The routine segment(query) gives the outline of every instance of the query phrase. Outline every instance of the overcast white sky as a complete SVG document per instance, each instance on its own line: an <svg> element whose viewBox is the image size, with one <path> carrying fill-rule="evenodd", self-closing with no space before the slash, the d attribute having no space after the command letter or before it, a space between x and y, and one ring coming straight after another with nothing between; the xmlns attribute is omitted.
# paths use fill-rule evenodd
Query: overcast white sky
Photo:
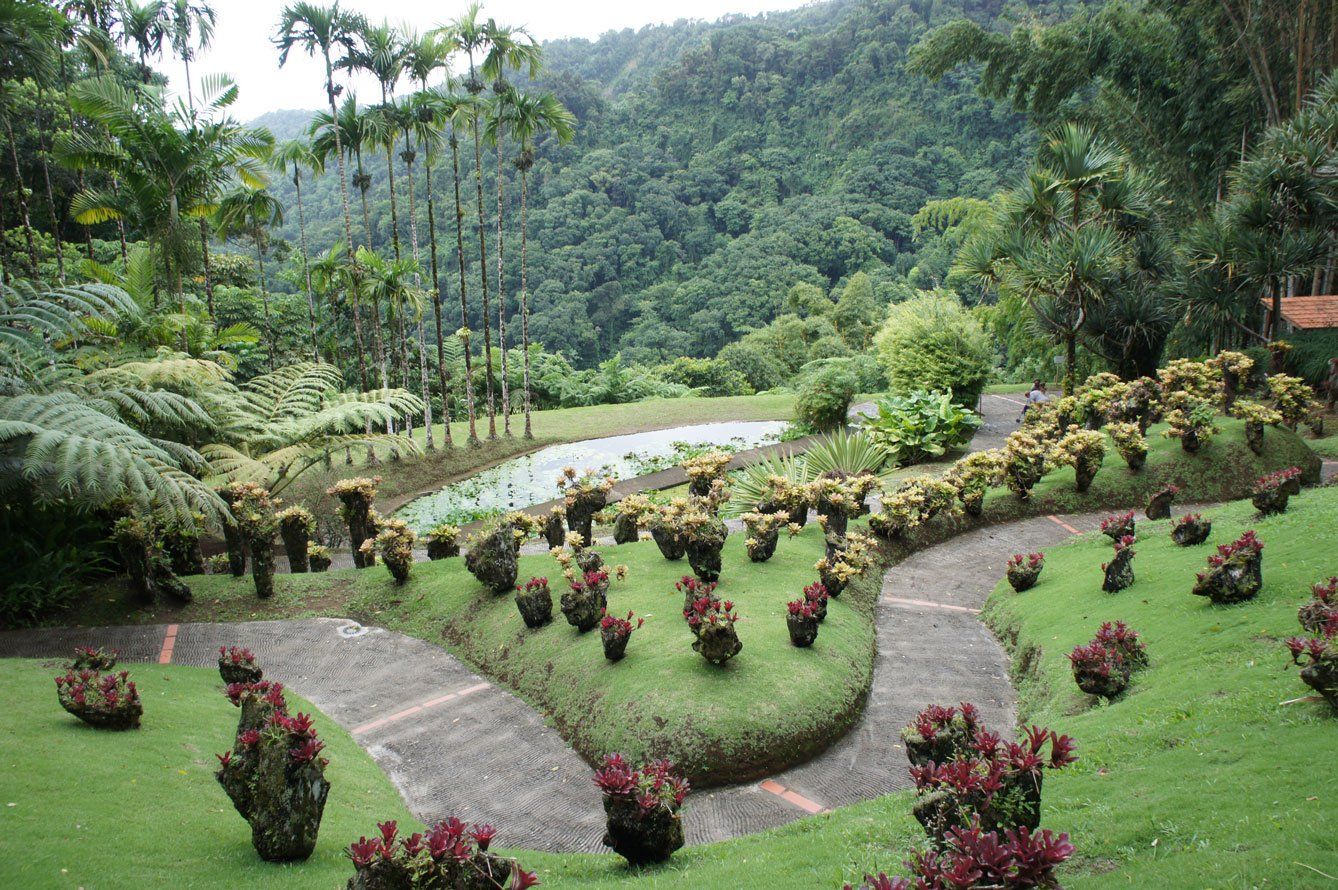
<svg viewBox="0 0 1338 890"><path fill-rule="evenodd" d="M284 4L279 0L212 0L219 17L213 43L190 68L197 89L200 75L216 71L231 75L240 85L240 97L233 112L243 122L271 110L316 107L323 99L320 89L323 76L320 63L294 51L284 69L278 68L276 51L270 42ZM538 40L568 37L597 38L602 32L687 18L713 20L730 13L752 14L801 6L807 0L676 0L672 4L628 2L617 0L578 0L574 3L551 0L496 0L484 4L483 13L507 24L525 25ZM344 0L343 6L359 11L374 21L406 22L421 31L451 19L465 7L466 0L444 3L421 0ZM185 73L179 61L167 55L155 65L169 76L173 89L182 89ZM366 102L380 98L374 81L355 82L355 89Z"/></svg>

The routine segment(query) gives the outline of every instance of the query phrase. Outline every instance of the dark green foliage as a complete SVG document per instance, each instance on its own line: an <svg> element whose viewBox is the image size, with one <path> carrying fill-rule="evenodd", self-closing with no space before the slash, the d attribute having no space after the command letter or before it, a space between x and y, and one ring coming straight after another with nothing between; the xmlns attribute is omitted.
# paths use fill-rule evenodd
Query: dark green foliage
<svg viewBox="0 0 1338 890"><path fill-rule="evenodd" d="M749 394L752 389L746 377L722 359L697 359L681 357L668 364L658 367L658 373L665 381L688 387L699 395L712 397L743 395Z"/></svg>
<svg viewBox="0 0 1338 890"><path fill-rule="evenodd" d="M816 431L825 431L839 428L845 424L851 400L857 391L857 379L845 366L833 363L825 365L802 379L795 407L795 415L798 422Z"/></svg>

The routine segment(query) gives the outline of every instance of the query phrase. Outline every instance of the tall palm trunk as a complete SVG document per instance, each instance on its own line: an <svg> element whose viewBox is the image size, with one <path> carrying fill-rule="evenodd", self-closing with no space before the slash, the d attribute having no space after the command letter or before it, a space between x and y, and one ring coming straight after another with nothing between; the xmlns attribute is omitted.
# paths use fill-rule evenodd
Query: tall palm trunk
<svg viewBox="0 0 1338 890"><path fill-rule="evenodd" d="M10 148L17 193L16 195L23 229L29 253L32 279L36 280L38 276L38 254L30 216L17 148L8 110L0 107L0 114L4 119L7 138Z"/></svg>
<svg viewBox="0 0 1338 890"><path fill-rule="evenodd" d="M373 358L377 364L382 388L389 388L388 362L382 334L382 313L379 296L373 291L372 302L373 318L372 322ZM372 244L372 231L367 194L369 187L369 179L363 167L360 149L355 149L358 177L358 187L360 191L362 212L366 236L365 245L369 250L373 249Z"/></svg>
<svg viewBox="0 0 1338 890"><path fill-rule="evenodd" d="M310 333L313 361L320 362L320 357L318 343L315 304L312 287L305 227L304 207L302 194L301 173L299 168L295 163L293 181L295 186L299 225L300 245L305 292L308 308Z"/></svg>
<svg viewBox="0 0 1338 890"><path fill-rule="evenodd" d="M496 142L497 166L497 211L496 226L497 248L497 282L499 347L501 354L501 397L504 431L505 435L511 436L510 423L510 397L506 335L506 313L507 305L503 258L504 250L503 222L504 218L503 198L502 133L499 125Z"/></svg>
<svg viewBox="0 0 1338 890"><path fill-rule="evenodd" d="M488 439L496 439L496 410L492 379L492 354L490 320L491 312L487 270L486 227L484 214L483 189L481 166L481 141L478 123L478 115L476 111L471 117L471 126L475 150L475 178L477 198L477 225L480 254L480 276L482 290L484 337L486 399L489 423Z"/></svg>
<svg viewBox="0 0 1338 890"><path fill-rule="evenodd" d="M353 269L350 284L350 291L361 391L368 392L368 384L361 321L356 292L357 273L348 188L341 134L338 129L338 114L332 80L333 69L328 50L323 50L326 72L326 89L335 144L335 153L339 177L344 229L348 261Z"/></svg>
<svg viewBox="0 0 1338 890"><path fill-rule="evenodd" d="M429 233L430 267L433 288L432 299L435 327L439 385L442 403L443 429L443 443L447 446L452 445L449 381L449 372L446 366L441 315L441 294L436 235L435 204L432 177L432 152L429 146L425 154L425 180L427 204L427 217ZM428 443L431 443L431 427L429 423Z"/></svg>
<svg viewBox="0 0 1338 890"><path fill-rule="evenodd" d="M408 184L408 210L412 257L416 268L414 278L416 287L421 289L421 280L417 269L419 261L419 247L414 188L413 162L415 155L410 140L410 135L406 132L405 152L403 156L406 168L406 177ZM434 435L432 427L431 397L427 367L423 319L419 317L417 325L420 381L421 394L424 404L423 416L427 450L435 450Z"/></svg>
<svg viewBox="0 0 1338 890"><path fill-rule="evenodd" d="M275 332L272 324L270 312L270 301L266 281L266 273L261 238L257 235L255 242L258 267L258 284L260 289L268 344L268 363L270 372L273 373L276 368L275 355Z"/></svg>
<svg viewBox="0 0 1338 890"><path fill-rule="evenodd" d="M524 439L533 439L531 415L531 372L529 348L530 344L528 327L529 309L527 286L527 170L523 165L520 169L520 234L521 238L520 271L520 295L522 326L523 380Z"/></svg>
<svg viewBox="0 0 1338 890"><path fill-rule="evenodd" d="M63 284L65 280L65 271L62 215L57 208L50 174L49 153L46 147L45 130L41 114L45 91L39 86L35 110L38 138L38 150L41 162L47 200L52 222L53 237L57 263L58 280Z"/></svg>
<svg viewBox="0 0 1338 890"><path fill-rule="evenodd" d="M454 192L457 238L457 250L459 279L461 326L462 330L468 331L467 284L463 232L464 211L461 199L458 142L452 126L450 141L452 151ZM473 385L471 344L466 340L464 344L465 386L469 432L467 441L469 445L476 447L480 445L476 425L476 405Z"/></svg>

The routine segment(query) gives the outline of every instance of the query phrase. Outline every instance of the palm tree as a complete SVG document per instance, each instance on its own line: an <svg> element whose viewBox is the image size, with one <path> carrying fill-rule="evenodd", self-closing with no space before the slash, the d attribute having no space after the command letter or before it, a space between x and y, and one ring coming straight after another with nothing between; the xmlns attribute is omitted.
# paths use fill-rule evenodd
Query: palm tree
<svg viewBox="0 0 1338 890"><path fill-rule="evenodd" d="M432 139L436 136L430 127L421 127L416 117L416 108L408 98L393 106L395 120L404 137L404 148L399 155L405 164L408 187L407 191L411 254L414 265L421 269L414 183L414 164L417 158L417 147L423 143L414 139L415 133L428 133ZM419 359L420 386L424 404L424 420L427 451L435 450L434 433L432 425L430 390L428 379L426 347L422 313L418 316L417 332ZM414 283L415 289L421 291L421 278L416 271ZM437 302L434 290L433 305ZM443 405L447 396L443 393Z"/></svg>
<svg viewBox="0 0 1338 890"><path fill-rule="evenodd" d="M343 294L347 302L348 314L351 318L356 351L361 355L365 351L360 302L351 265L344 254L342 245L336 244L315 260L310 266L313 291L321 295L327 306L335 306L339 294Z"/></svg>
<svg viewBox="0 0 1338 890"><path fill-rule="evenodd" d="M271 321L264 257L268 250L269 230L283 222L282 204L268 190L243 185L226 195L219 204L217 215L219 233L224 238L240 235L249 238L255 247L258 273L258 285L261 295L266 330L268 361L271 372L275 369L276 334Z"/></svg>
<svg viewBox="0 0 1338 890"><path fill-rule="evenodd" d="M488 129L489 141L494 144L496 152L497 213L496 217L498 324L501 365L502 409L505 433L510 436L510 396L506 331L507 305L504 265L503 145L507 131L505 121L510 113L512 90L506 79L507 72L527 68L530 79L537 76L541 60L541 49L523 28L500 26L490 18L484 25L488 48L482 67L483 75L491 79L494 101Z"/></svg>
<svg viewBox="0 0 1338 890"><path fill-rule="evenodd" d="M208 48L212 41L216 19L216 11L206 3L195 3L190 0L168 0L166 11L166 36L175 53L182 61L185 68L187 106L193 108L193 103L190 64L197 51Z"/></svg>
<svg viewBox="0 0 1338 890"><path fill-rule="evenodd" d="M432 304L434 316L438 365L438 379L443 408L444 444L452 445L449 377L450 373L445 359L441 309L442 295L438 261L433 173L433 159L441 141L441 125L447 118L446 108L439 95L429 91L428 82L433 73L446 67L451 51L449 44L438 35L428 34L421 36L415 35L408 40L408 55L406 66L410 78L418 83L420 91L412 97L409 112L415 141L424 151L424 171L431 272L433 291ZM432 430L428 424L428 448L432 448Z"/></svg>
<svg viewBox="0 0 1338 890"><path fill-rule="evenodd" d="M483 205L482 154L481 134L479 120L484 106L476 101L461 108L468 111L470 127L473 138L477 213L477 226L480 260L480 278L482 294L486 400L489 418L489 440L496 439L496 409L492 380L491 310L487 268L486 228ZM489 44L488 23L479 20L480 4L474 1L460 17L455 20L443 31L453 43L455 50L465 53L468 63L468 74L465 84L466 90L475 100L484 89L476 63L476 55L485 54Z"/></svg>
<svg viewBox="0 0 1338 890"><path fill-rule="evenodd" d="M298 139L291 139L279 146L273 155L272 162L276 170L290 176L295 189L298 214L301 258L304 288L308 306L309 322L313 361L320 361L317 333L316 311L312 288L310 264L307 243L302 188L302 173L304 169L316 174L323 172L323 165L312 150L308 142Z"/></svg>
<svg viewBox="0 0 1338 890"><path fill-rule="evenodd" d="M293 47L301 47L311 57L319 53L324 61L326 94L330 121L335 121L338 116L336 100L343 88L333 81L336 53L340 60L353 50L356 33L362 25L362 17L340 8L338 1L328 7L308 2L296 2L283 9L274 42L279 50L279 65L283 67ZM347 262L356 263L348 194L348 183L344 160L344 148L338 128L331 127L339 178ZM360 342L358 361L361 389L365 392L368 388L365 358ZM355 326L360 326L359 315L354 311ZM352 274L356 280L356 268Z"/></svg>
<svg viewBox="0 0 1338 890"><path fill-rule="evenodd" d="M521 245L520 268L520 300L521 304L524 404L524 437L532 440L529 320L526 256L527 242L527 175L534 162L534 141L536 136L550 130L561 144L573 138L576 118L550 93L532 95L515 91L511 102L509 124L512 135L519 142L520 150L515 162L520 174L520 225Z"/></svg>
<svg viewBox="0 0 1338 890"><path fill-rule="evenodd" d="M148 63L149 57L160 57L167 30L167 8L163 0L150 0L140 4L132 0L124 0L121 15L122 44L132 44L137 51L143 83L150 84L152 79L152 69Z"/></svg>
<svg viewBox="0 0 1338 890"><path fill-rule="evenodd" d="M367 196L371 185L371 176L364 171L362 152L363 147L372 141L379 125L379 118L369 110L360 111L355 96L350 95L340 106L336 117L332 119L326 112L315 115L311 124L312 146L318 157L324 158L342 148L355 159L355 173L352 179L360 194L365 236L363 246L370 250L372 246L372 230ZM388 371L381 329L381 315L379 302L372 305L372 337L373 359L377 366L382 387L389 387ZM357 263L362 251L356 251L351 262Z"/></svg>
<svg viewBox="0 0 1338 890"><path fill-rule="evenodd" d="M384 111L390 109L390 99L394 88L403 73L407 52L402 33L384 22L378 26L365 25L360 29L357 49L346 57L341 64L351 71L365 71L373 75L379 85L381 93L381 107L375 111L377 125L373 138L373 143L385 149L390 197L392 243L396 259L400 259L401 252L399 234L397 199L393 160L395 144L398 137L398 129L387 120Z"/></svg>
<svg viewBox="0 0 1338 890"><path fill-rule="evenodd" d="M466 263L463 231L464 210L461 198L460 182L459 144L456 125L463 119L472 119L474 111L471 107L477 100L471 94L443 94L446 116L450 123L449 143L451 147L457 242L458 275L460 295L461 334L464 348L465 370L465 384L469 429L468 444L475 447L480 445L476 427L477 413L473 382L473 365L470 347L467 290Z"/></svg>
<svg viewBox="0 0 1338 890"><path fill-rule="evenodd" d="M80 114L103 127L112 140L81 133L63 134L55 147L59 161L74 169L99 170L110 175L119 186L111 189L86 188L74 197L70 209L77 222L95 224L115 219L129 220L146 233L184 314L185 300L183 278L191 256L183 218L205 218L214 211L215 194L234 177L251 189L265 185L263 158L271 151L273 138L267 129L243 127L224 114L237 97L237 86L224 76L208 76L202 82L202 107L193 113L179 103L171 113L163 105L159 90L129 90L108 76L75 83L70 92L71 106Z"/></svg>

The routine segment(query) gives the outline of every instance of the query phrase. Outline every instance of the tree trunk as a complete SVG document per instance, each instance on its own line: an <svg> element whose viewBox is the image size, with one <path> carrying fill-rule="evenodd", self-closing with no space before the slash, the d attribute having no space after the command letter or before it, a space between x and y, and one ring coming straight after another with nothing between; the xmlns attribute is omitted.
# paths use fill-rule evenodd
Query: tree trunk
<svg viewBox="0 0 1338 890"><path fill-rule="evenodd" d="M417 270L419 262L419 248L414 187L413 166L409 133L406 133L405 153L406 177L408 184L408 209L412 257L415 264L415 285L421 292L421 278ZM427 366L422 317L418 321L418 337L420 384L424 408L423 414L427 451L435 450L434 435L432 427L431 397Z"/></svg>
<svg viewBox="0 0 1338 890"><path fill-rule="evenodd" d="M520 225L521 245L520 268L520 293L522 324L523 375L524 439L533 439L531 415L531 387L528 321L529 321L529 308L527 288L527 170L522 167L520 173Z"/></svg>
<svg viewBox="0 0 1338 890"><path fill-rule="evenodd" d="M15 178L17 201L20 212L20 218L30 256L31 277L35 281L38 277L39 259L27 201L26 191L23 181L22 172L17 151L17 146L7 108L0 112L4 117L7 138L10 145L12 162Z"/></svg>
<svg viewBox="0 0 1338 890"><path fill-rule="evenodd" d="M425 155L425 178L429 235L430 266L433 288L432 304L434 316L438 365L438 379L442 402L443 430L443 444L448 447L452 445L449 379L449 373L446 366L441 315L441 292L436 235L435 202L432 180L432 153L429 147Z"/></svg>
<svg viewBox="0 0 1338 890"><path fill-rule="evenodd" d="M481 142L477 113L471 117L471 124L475 150L475 175L477 198L477 226L480 251L480 275L482 291L486 402L489 422L488 438L492 440L496 439L496 414L492 378L492 356L490 318L491 310L488 284L486 242L486 227L484 213L482 176L481 169Z"/></svg>
<svg viewBox="0 0 1338 890"><path fill-rule="evenodd" d="M299 223L300 244L305 292L308 307L309 323L313 361L320 362L315 306L312 287L305 227L305 221L300 169L295 163L293 181L295 186Z"/></svg>
<svg viewBox="0 0 1338 890"><path fill-rule="evenodd" d="M453 126L450 138L454 173L453 178L456 215L457 245L460 297L461 329L467 331L469 326L467 308L467 284L463 232L463 222L464 212L461 199L458 143ZM464 344L465 380L465 388L469 429L468 444L477 447L479 443L476 425L477 412L472 377L472 356L470 344L467 339Z"/></svg>
<svg viewBox="0 0 1338 890"><path fill-rule="evenodd" d="M257 234L256 241L256 249L259 279L258 284L261 293L268 345L267 349L269 370L272 374L276 368L275 357L275 333L271 320L270 311L269 296L266 284L266 278L261 237Z"/></svg>
<svg viewBox="0 0 1338 890"><path fill-rule="evenodd" d="M38 149L40 154L46 194L52 222L52 231L57 262L58 279L63 285L65 281L65 271L62 216L56 204L51 180L48 153L45 142L45 127L41 114L45 91L39 87L36 100L35 111L38 136Z"/></svg>
<svg viewBox="0 0 1338 890"><path fill-rule="evenodd" d="M510 438L510 396L506 334L506 291L503 260L504 248L504 223L502 148L503 138L499 124L496 142L497 156L497 282L499 347L501 354L501 398L504 432Z"/></svg>
<svg viewBox="0 0 1338 890"><path fill-rule="evenodd" d="M368 380L366 371L365 356L356 291L357 276L349 197L341 134L338 129L338 115L332 80L333 69L327 50L324 54L326 73L326 88L335 144L335 152L339 175L342 209L348 262L352 267L350 302L353 314L361 392L368 392Z"/></svg>

